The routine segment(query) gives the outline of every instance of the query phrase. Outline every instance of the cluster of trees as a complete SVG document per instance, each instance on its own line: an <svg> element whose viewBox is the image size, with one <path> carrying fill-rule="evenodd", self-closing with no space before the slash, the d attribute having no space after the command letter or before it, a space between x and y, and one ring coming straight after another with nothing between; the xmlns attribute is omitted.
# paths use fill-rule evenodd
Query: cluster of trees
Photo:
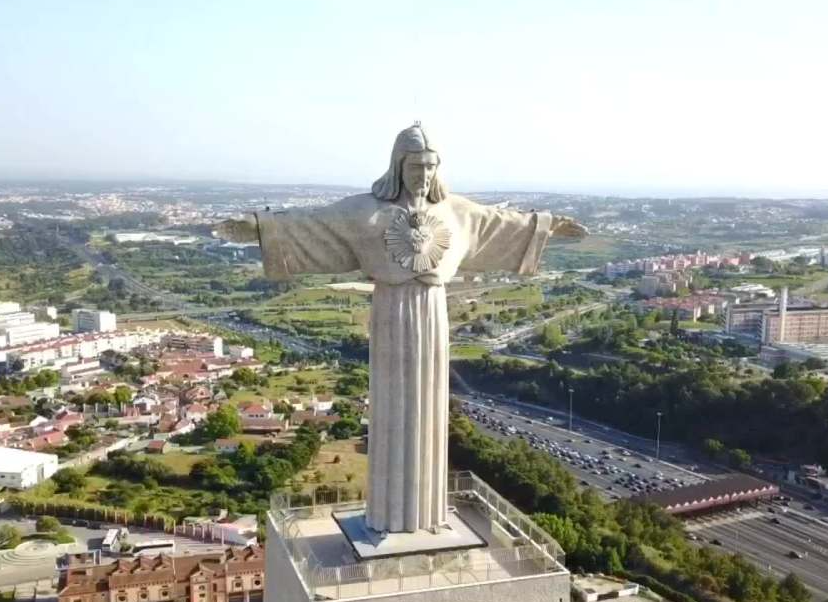
<svg viewBox="0 0 828 602"><path fill-rule="evenodd" d="M571 475L555 459L533 450L523 441L501 442L480 433L467 418L453 414L450 426L450 459L457 468L473 470L525 512L533 514L536 522L556 539L567 554L567 565L574 570L601 571L628 577L629 572L642 573L691 600L713 601L722 594L738 602L807 602L811 597L800 581L792 574L780 583L766 576L739 555L727 555L689 545L678 521L654 506L624 500L611 504L603 502L592 488L579 489Z"/></svg>
<svg viewBox="0 0 828 602"><path fill-rule="evenodd" d="M106 460L100 460L93 465L90 472L115 479L124 479L141 482L159 483L171 480L174 474L168 466L153 458L140 458L121 450L109 453Z"/></svg>
<svg viewBox="0 0 828 602"><path fill-rule="evenodd" d="M77 494L83 491L86 486L87 482L85 474L79 470L71 467L67 467L59 470L51 476L52 480L56 487L56 493L62 493Z"/></svg>
<svg viewBox="0 0 828 602"><path fill-rule="evenodd" d="M50 303L62 303L66 293L72 290L72 282L68 274L82 265L77 256L68 248L60 243L52 234L41 227L32 227L18 223L13 229L0 236L0 273L6 277L5 288L15 290L14 294L27 300L46 301Z"/></svg>
<svg viewBox="0 0 828 602"><path fill-rule="evenodd" d="M113 392L103 389L95 389L84 396L77 396L71 400L77 404L86 404L108 406L129 404L132 400L133 396L132 390L127 385L118 385Z"/></svg>
<svg viewBox="0 0 828 602"><path fill-rule="evenodd" d="M338 379L335 386L335 392L339 395L351 397L361 396L367 394L369 383L367 365L360 363L342 363L342 374Z"/></svg>
<svg viewBox="0 0 828 602"><path fill-rule="evenodd" d="M605 365L578 374L551 361L548 366L531 366L518 361L497 361L487 358L456 363L456 367L467 381L484 390L522 396L538 403L565 404L568 400L566 390L573 387L575 409L580 414L599 419L648 438L654 435L656 412L662 412L662 437L695 445L706 439L717 439L729 448L775 456L828 462L828 443L824 436L828 423L828 399L825 381L805 373L788 379L736 380L730 368L714 361L690 362L672 370L648 370L629 362Z"/></svg>
<svg viewBox="0 0 828 602"><path fill-rule="evenodd" d="M33 375L28 375L21 377L14 377L0 376L0 395L24 395L30 391L35 390L40 388L56 386L59 382L60 374L53 370L44 369Z"/></svg>
<svg viewBox="0 0 828 602"><path fill-rule="evenodd" d="M233 494L240 491L247 491L258 497L265 498L275 489L282 487L296 474L307 467L318 452L321 445L321 439L318 432L312 426L304 425L298 428L289 446L266 442L256 447L250 442L241 443L237 451L224 457L205 459L194 464L190 472L190 478L202 488Z"/></svg>

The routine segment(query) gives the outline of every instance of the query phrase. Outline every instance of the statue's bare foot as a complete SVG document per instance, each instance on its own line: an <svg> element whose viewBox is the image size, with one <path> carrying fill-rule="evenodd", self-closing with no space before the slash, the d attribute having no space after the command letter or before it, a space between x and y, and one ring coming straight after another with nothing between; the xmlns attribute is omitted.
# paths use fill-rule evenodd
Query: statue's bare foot
<svg viewBox="0 0 828 602"><path fill-rule="evenodd" d="M218 224L214 233L219 237L226 240L239 243L256 242L259 240L257 223L255 217L251 215L239 220L229 219Z"/></svg>

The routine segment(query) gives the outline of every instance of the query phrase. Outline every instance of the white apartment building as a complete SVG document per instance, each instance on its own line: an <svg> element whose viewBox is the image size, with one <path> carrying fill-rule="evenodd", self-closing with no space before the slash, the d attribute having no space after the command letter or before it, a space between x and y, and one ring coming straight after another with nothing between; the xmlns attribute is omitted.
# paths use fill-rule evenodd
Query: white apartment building
<svg viewBox="0 0 828 602"><path fill-rule="evenodd" d="M9 313L18 312L21 310L19 303L13 302L0 302L0 315Z"/></svg>
<svg viewBox="0 0 828 602"><path fill-rule="evenodd" d="M24 371L43 368L60 368L65 365L87 359L98 359L103 352L109 350L127 352L137 347L159 343L165 333L158 330L117 332L66 336L42 343L16 346L0 350L0 363L20 360Z"/></svg>
<svg viewBox="0 0 828 602"><path fill-rule="evenodd" d="M117 330L117 324L116 315L110 312L85 309L76 309L72 311L72 318L73 330L76 332L111 332Z"/></svg>
<svg viewBox="0 0 828 602"><path fill-rule="evenodd" d="M59 337L60 333L59 325L57 323L37 322L26 324L22 324L4 327L0 327L0 336L4 339L6 347L12 347L52 339Z"/></svg>
<svg viewBox="0 0 828 602"><path fill-rule="evenodd" d="M38 484L49 478L58 470L58 455L40 453L5 447L0 447L0 487L6 487L19 490L28 488Z"/></svg>
<svg viewBox="0 0 828 602"><path fill-rule="evenodd" d="M35 323L35 317L34 313L19 311L14 312L0 313L0 329L4 329L10 327L28 325Z"/></svg>

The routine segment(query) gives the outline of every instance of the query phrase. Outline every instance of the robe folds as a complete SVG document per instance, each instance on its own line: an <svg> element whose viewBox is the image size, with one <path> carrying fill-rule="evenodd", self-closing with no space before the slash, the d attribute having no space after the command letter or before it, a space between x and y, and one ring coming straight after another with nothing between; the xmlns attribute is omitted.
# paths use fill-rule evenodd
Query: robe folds
<svg viewBox="0 0 828 602"><path fill-rule="evenodd" d="M449 353L449 328L444 285L459 271L508 271L532 275L537 269L554 218L549 213L526 213L483 206L455 194L427 207L427 211L415 220L399 205L364 193L319 209L282 213L261 212L256 214L265 275L280 281L302 273L340 273L360 270L375 283L370 325L369 456L366 519L368 526L380 532L409 532L443 526L446 520Z"/></svg>

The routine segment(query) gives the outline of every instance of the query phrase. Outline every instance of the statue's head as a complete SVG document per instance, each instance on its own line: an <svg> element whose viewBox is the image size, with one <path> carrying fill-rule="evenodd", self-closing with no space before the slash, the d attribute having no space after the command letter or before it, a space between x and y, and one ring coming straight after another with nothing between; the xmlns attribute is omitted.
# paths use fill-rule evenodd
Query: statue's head
<svg viewBox="0 0 828 602"><path fill-rule="evenodd" d="M372 192L377 199L393 201L398 199L403 188L415 197L425 196L429 202L436 203L443 200L447 194L446 188L436 173L440 162L439 155L433 147L422 128L417 124L400 132L397 137L392 152L390 166L386 173L373 184Z"/></svg>

